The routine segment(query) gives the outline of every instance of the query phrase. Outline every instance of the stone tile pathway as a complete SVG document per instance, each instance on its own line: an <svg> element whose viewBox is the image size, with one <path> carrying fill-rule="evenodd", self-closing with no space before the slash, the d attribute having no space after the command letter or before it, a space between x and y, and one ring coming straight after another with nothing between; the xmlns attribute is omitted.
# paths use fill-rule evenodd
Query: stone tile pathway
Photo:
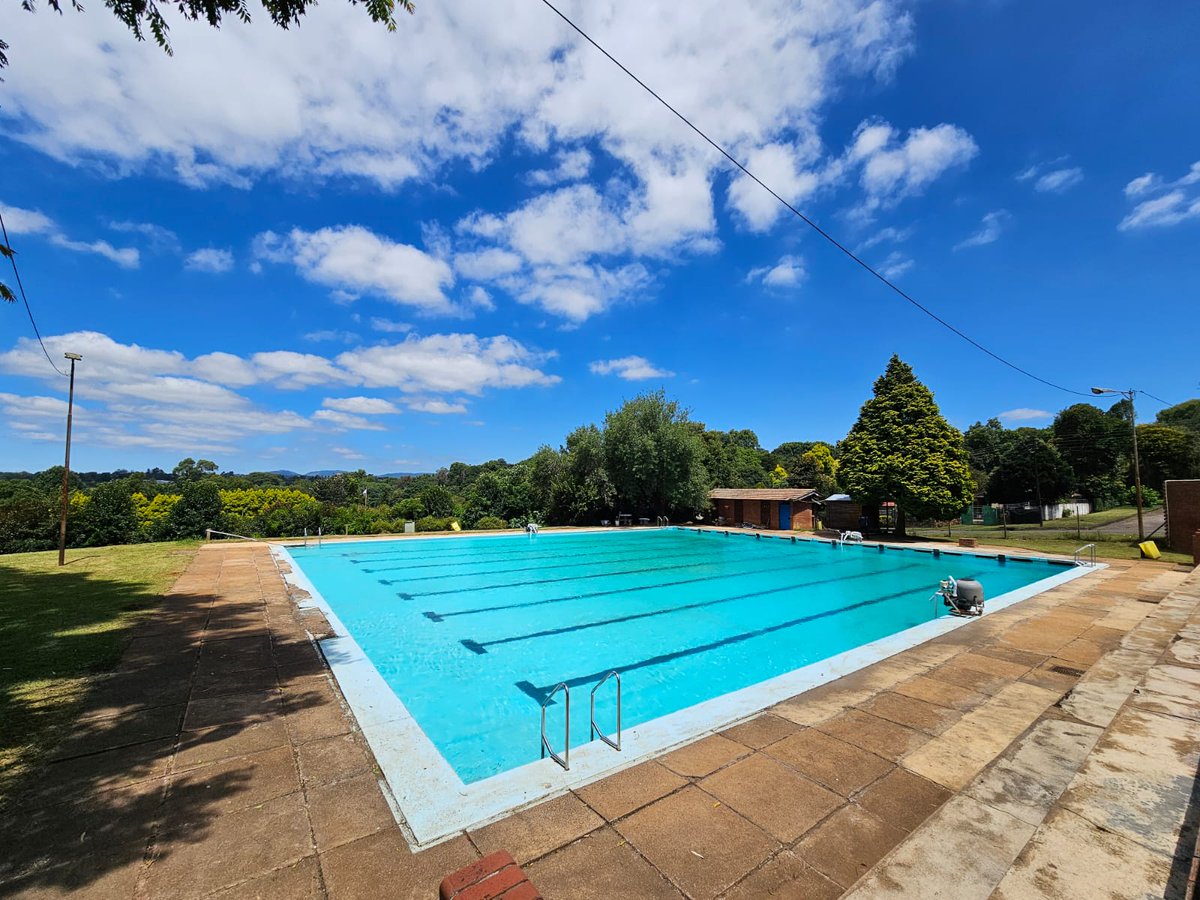
<svg viewBox="0 0 1200 900"><path fill-rule="evenodd" d="M138 898L433 898L442 876L498 848L508 849L547 898L980 897L1185 897L1196 842L1196 805L1191 802L1200 758L1200 577L1160 565L1123 564L1061 587L784 703L746 722L421 852L411 851L385 800L371 756L309 636L323 625L299 616L270 555L260 544L203 547L155 617L140 626L116 672L97 680L75 731L1 813L0 896Z"/></svg>

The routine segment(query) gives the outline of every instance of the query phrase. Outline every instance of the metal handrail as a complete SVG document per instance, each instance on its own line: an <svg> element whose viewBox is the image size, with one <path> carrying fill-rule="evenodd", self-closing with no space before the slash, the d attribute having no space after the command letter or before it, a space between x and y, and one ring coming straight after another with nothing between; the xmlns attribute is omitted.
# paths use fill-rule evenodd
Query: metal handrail
<svg viewBox="0 0 1200 900"><path fill-rule="evenodd" d="M547 754L565 770L569 771L570 729L570 688L565 682L559 682L550 692L541 704L541 742L542 758L544 758ZM561 689L565 695L565 737L564 754L561 756L552 749L546 736L546 713L547 707L553 698Z"/></svg>
<svg viewBox="0 0 1200 900"><path fill-rule="evenodd" d="M590 724L591 732L589 738L599 737L605 743L617 751L621 750L621 676L616 670L612 670L602 678L592 690L590 700ZM598 726L595 721L595 693L611 678L615 678L617 689L617 725L615 741L606 735Z"/></svg>
<svg viewBox="0 0 1200 900"><path fill-rule="evenodd" d="M1073 554L1073 558L1075 566L1081 566L1088 565L1092 567L1096 566L1096 551L1097 547L1095 543L1088 543L1076 549ZM1090 563L1086 563L1080 560L1080 554L1090 549Z"/></svg>
<svg viewBox="0 0 1200 900"><path fill-rule="evenodd" d="M248 536L211 529L205 529L206 533L206 541L211 541L214 534L238 538L243 540L255 542L265 542L260 538L248 537Z"/></svg>

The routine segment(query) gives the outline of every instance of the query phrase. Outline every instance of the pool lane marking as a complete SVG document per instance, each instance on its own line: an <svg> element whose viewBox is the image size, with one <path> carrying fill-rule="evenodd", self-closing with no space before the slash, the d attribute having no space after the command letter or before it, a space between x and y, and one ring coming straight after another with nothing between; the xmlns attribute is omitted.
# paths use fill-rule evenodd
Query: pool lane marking
<svg viewBox="0 0 1200 900"><path fill-rule="evenodd" d="M591 565L597 565L597 560L588 562L568 563L561 565L537 565L518 568L489 570L470 572L443 573L432 575L424 575L413 578L393 579L376 579L379 583L387 585L396 584L407 584L411 582L497 575L530 571L554 571L560 569ZM647 554L639 552L627 555L618 555L614 562L626 562L660 558L661 551L655 553ZM675 559L700 557L708 555L701 549L686 554L682 553L673 555ZM387 569L361 570L364 574L399 569L405 569L409 567L389 567ZM567 557L571 559L578 559L588 554L581 554ZM557 554L555 558L563 558L562 554ZM525 562L525 558L512 562Z"/></svg>
<svg viewBox="0 0 1200 900"><path fill-rule="evenodd" d="M393 547L383 550L365 551L349 551L325 556L346 558L355 563L359 557L376 556L391 556L418 559L454 558L475 555L474 552L451 552L418 553L414 546L412 553ZM487 547L488 552L502 553L501 548L507 548L507 552L512 552L514 548L537 546L537 539L529 540L522 533L495 538L487 538L496 545ZM547 535L556 544L571 544L592 543L596 535L603 532L590 532L586 535L564 534ZM649 533L642 532L646 536L636 539L642 541L648 541L652 539L668 538L667 534L658 531ZM381 543L397 544L405 539L398 539ZM678 537L680 533L671 532L669 538ZM631 537L628 533L621 533L623 538ZM454 547L455 551L461 550L461 547Z"/></svg>
<svg viewBox="0 0 1200 900"><path fill-rule="evenodd" d="M479 614L544 605L618 594L625 594L667 587L673 587L747 575L771 572L789 571L795 568L795 564L764 569L757 569L749 572L740 570L713 575L650 584L608 589L534 601L529 601L441 613L426 610L423 615L435 622L458 616ZM844 560L830 565L848 565L852 560Z"/></svg>
<svg viewBox="0 0 1200 900"><path fill-rule="evenodd" d="M585 623L550 629L486 641L476 641L467 638L460 641L467 649L479 654L486 653L488 647L567 633L695 609L708 607L835 582L885 576L904 569L914 568L919 564L913 563L885 571L862 573L841 578L826 578L801 582L774 588L756 590L748 593L670 607Z"/></svg>
<svg viewBox="0 0 1200 900"><path fill-rule="evenodd" d="M802 625L816 620L912 595L922 586L915 585L906 590L794 619L735 635L699 646L659 655L624 665L608 666L596 672L568 679L560 679L551 686L537 686L528 681L516 682L516 687L539 704L543 703L552 687L563 681L571 688L594 684L600 678L614 669L622 674L707 652L726 646ZM981 572L968 577L975 578L987 573Z"/></svg>
<svg viewBox="0 0 1200 900"><path fill-rule="evenodd" d="M421 597L429 597L468 593L477 593L481 591L506 589L521 586L527 586L585 580L597 577L613 577L651 572L666 571L703 567L718 564L721 560L709 559L705 561L666 566L659 565L646 568L606 572L601 575L575 575L546 579L533 579L514 582L507 582L467 588L458 588L414 593L410 592L401 592L396 595L406 601ZM764 557L758 555L757 560Z"/></svg>

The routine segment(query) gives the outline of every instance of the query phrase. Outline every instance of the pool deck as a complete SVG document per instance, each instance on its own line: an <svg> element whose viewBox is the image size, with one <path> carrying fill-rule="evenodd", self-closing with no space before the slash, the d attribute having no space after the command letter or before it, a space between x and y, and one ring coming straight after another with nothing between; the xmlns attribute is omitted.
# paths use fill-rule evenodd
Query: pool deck
<svg viewBox="0 0 1200 900"><path fill-rule="evenodd" d="M371 754L312 640L325 627L319 615L302 614L264 544L205 545L154 616L140 626L115 672L96 679L74 731L0 813L0 897L434 898L440 877L498 848L508 849L547 898L976 897L1189 897L1200 805L1200 573L1162 564L1112 561L1109 568L1061 586L780 704L734 727L416 853L389 809Z"/></svg>

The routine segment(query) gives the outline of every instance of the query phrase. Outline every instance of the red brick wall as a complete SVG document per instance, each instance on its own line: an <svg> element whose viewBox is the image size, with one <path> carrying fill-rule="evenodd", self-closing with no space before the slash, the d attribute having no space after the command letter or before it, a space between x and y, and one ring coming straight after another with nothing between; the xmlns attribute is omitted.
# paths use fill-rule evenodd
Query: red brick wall
<svg viewBox="0 0 1200 900"><path fill-rule="evenodd" d="M1167 518L1167 544L1172 550L1183 553L1193 552L1193 535L1200 527L1200 479L1170 480L1165 482L1165 495Z"/></svg>
<svg viewBox="0 0 1200 900"><path fill-rule="evenodd" d="M791 530L813 530L815 526L813 511L813 507L811 503L793 501L791 505Z"/></svg>

